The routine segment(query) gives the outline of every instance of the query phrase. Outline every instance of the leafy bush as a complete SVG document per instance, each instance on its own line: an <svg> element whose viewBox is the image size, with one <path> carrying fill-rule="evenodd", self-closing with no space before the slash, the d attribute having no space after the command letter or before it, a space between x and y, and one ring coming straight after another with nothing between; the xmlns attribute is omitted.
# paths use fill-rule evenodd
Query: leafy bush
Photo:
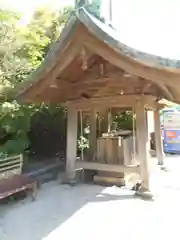
<svg viewBox="0 0 180 240"><path fill-rule="evenodd" d="M117 115L115 117L114 121L117 125L118 130L119 129L126 130L133 130L133 121L132 112L130 111L125 111L117 113Z"/></svg>

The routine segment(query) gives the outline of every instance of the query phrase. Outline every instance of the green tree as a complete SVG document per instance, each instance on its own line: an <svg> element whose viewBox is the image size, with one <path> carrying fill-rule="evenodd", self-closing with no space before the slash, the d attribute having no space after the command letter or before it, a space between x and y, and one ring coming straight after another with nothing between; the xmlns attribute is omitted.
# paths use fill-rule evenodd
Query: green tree
<svg viewBox="0 0 180 240"><path fill-rule="evenodd" d="M132 111L121 111L123 112L118 112L115 117L114 122L116 122L117 126L118 129L125 130L133 130L133 116Z"/></svg>
<svg viewBox="0 0 180 240"><path fill-rule="evenodd" d="M6 97L5 92L6 94L8 89L12 89L14 86L14 77L18 75L22 70L25 71L29 71L30 67L28 63L25 58L22 57L21 60L18 56L17 53L22 46L23 44L23 36L21 36L18 30L18 26L19 16L14 13L7 11L2 11L1 9L0 14L0 83L1 97L1 101L7 100L7 95Z"/></svg>
<svg viewBox="0 0 180 240"><path fill-rule="evenodd" d="M44 106L26 105L19 105L14 99L14 92L18 89L18 85L26 80L31 73L39 66L48 52L52 43L56 40L62 27L65 23L71 11L71 8L67 8L58 13L54 13L46 9L37 10L29 24L25 26L21 26L19 23L20 16L15 13L8 11L0 10L0 117L0 152L7 154L12 154L22 152L28 145L28 139L27 134L30 127L30 117L36 112L41 110Z"/></svg>

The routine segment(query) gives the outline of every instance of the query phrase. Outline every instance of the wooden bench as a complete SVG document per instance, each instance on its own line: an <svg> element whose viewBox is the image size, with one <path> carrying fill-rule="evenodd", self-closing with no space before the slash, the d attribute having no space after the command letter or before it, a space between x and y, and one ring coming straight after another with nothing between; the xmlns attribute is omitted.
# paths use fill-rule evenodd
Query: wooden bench
<svg viewBox="0 0 180 240"><path fill-rule="evenodd" d="M20 155L9 157L2 159L0 159L0 199L2 199L19 192L27 190L31 190L33 201L36 197L37 189L37 182L29 177L25 175L22 174L23 157L20 153Z"/></svg>

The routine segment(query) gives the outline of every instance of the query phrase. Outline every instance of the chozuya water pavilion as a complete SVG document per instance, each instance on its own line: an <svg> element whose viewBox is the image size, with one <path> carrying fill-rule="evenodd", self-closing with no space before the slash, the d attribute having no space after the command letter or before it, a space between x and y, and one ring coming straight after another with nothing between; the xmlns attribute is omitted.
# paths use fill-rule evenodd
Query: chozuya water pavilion
<svg viewBox="0 0 180 240"><path fill-rule="evenodd" d="M163 106L158 102L163 98L180 104L180 89L179 85L180 77L180 72L178 69L180 62L159 57L140 52L121 43L117 35L115 30L96 19L83 8L79 8L76 12L73 13L63 30L59 39L50 52L42 64L33 75L31 80L20 91L18 97L21 101L30 102L40 102L61 104L67 107L68 114L67 129L66 172L67 181L70 182L75 178L76 173L76 169L95 170L100 173L106 172L110 173L125 174L133 172L139 173L142 184L141 192L149 191L149 176L148 163L149 151L147 117L147 110L154 110L156 149L159 163L163 165L163 152L161 140L160 123L158 111ZM111 161L98 161L97 147L96 120L97 112L101 112L105 109L120 109L123 108L132 108L135 113L135 133L137 148L136 157L140 165L129 165L122 161L120 163L114 159ZM78 112L84 113L90 112L90 148L92 158L87 160L83 159L77 160L76 152ZM115 150L108 150L109 158ZM126 148L124 152L124 160L128 153ZM112 142L111 140L105 147L109 147ZM107 134L103 137L108 139Z"/></svg>

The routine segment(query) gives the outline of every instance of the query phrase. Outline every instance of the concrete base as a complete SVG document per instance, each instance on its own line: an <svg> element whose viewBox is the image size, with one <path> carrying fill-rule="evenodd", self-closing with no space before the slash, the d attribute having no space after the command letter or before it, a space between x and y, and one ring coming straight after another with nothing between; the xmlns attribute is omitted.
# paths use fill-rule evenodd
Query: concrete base
<svg viewBox="0 0 180 240"><path fill-rule="evenodd" d="M83 170L83 172L81 180L86 183L92 183L93 182L93 178L97 173L97 171L95 170Z"/></svg>
<svg viewBox="0 0 180 240"><path fill-rule="evenodd" d="M165 166L167 165L158 165L160 169L161 170L167 172L168 170L169 169Z"/></svg>
<svg viewBox="0 0 180 240"><path fill-rule="evenodd" d="M135 192L135 195L142 197L143 199L150 200L154 200L154 196L155 197L153 193L149 190L146 189L142 187L140 189Z"/></svg>
<svg viewBox="0 0 180 240"><path fill-rule="evenodd" d="M75 180L69 180L63 179L61 182L61 184L67 184L71 186L76 186L77 183L79 183Z"/></svg>
<svg viewBox="0 0 180 240"><path fill-rule="evenodd" d="M61 180L61 184L67 184L73 186L74 186L78 183L77 178L71 179L67 178L66 173L63 177L62 175L60 182Z"/></svg>
<svg viewBox="0 0 180 240"><path fill-rule="evenodd" d="M152 157L156 157L156 151L154 150L149 150L150 156Z"/></svg>
<svg viewBox="0 0 180 240"><path fill-rule="evenodd" d="M96 175L93 177L93 181L98 184L105 185L107 186L108 185L125 186L125 182L124 178L122 178L108 177Z"/></svg>

